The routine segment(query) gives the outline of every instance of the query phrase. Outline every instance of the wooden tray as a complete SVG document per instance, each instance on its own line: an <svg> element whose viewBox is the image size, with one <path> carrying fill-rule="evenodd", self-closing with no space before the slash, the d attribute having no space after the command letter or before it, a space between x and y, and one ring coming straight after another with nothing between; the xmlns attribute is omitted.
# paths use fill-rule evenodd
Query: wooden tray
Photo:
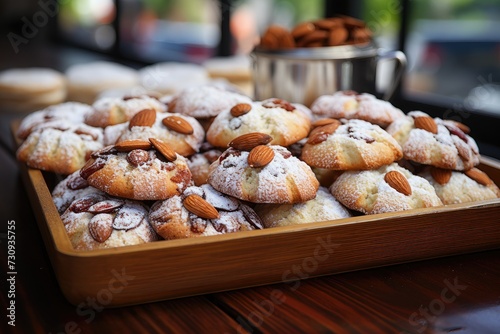
<svg viewBox="0 0 500 334"><path fill-rule="evenodd" d="M94 251L74 251L53 201L45 176L50 175L20 164L21 173L44 241L61 289L68 300L75 305L86 302L87 298L97 298L101 305L111 307L142 303L266 284L284 282L294 287L299 279L471 252L500 248L500 199L479 202L374 215L359 216L340 220L190 239L154 242L149 244ZM500 185L500 165L498 161L483 157L480 166L496 183Z"/></svg>

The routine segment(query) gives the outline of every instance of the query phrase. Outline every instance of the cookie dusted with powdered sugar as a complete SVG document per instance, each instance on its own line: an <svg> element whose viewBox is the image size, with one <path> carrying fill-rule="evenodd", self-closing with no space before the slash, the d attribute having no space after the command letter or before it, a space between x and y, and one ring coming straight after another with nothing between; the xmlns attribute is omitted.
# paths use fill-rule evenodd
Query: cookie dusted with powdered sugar
<svg viewBox="0 0 500 334"><path fill-rule="evenodd" d="M70 174L84 166L91 153L102 148L103 136L102 129L80 124L76 125L66 120L51 121L51 124L43 123L37 130L32 132L17 150L17 159L22 162L25 162L29 167L66 175Z"/></svg>
<svg viewBox="0 0 500 334"><path fill-rule="evenodd" d="M167 143L176 152L183 156L189 156L199 151L200 147L203 142L205 136L205 132L200 124L195 118L179 114L165 113L160 113L150 109L145 109L138 113L128 122L107 127L104 131L105 145L112 145L123 141L139 139L144 140L151 138L157 138Z"/></svg>
<svg viewBox="0 0 500 334"><path fill-rule="evenodd" d="M500 198L500 191L497 185L483 172L477 168L473 168L465 172L448 170L430 166L425 168L419 175L429 181L434 188L437 194L444 204L451 204L472 202Z"/></svg>
<svg viewBox="0 0 500 334"><path fill-rule="evenodd" d="M73 246L77 250L86 250L101 249L142 244L158 240L158 237L150 225L148 218L148 208L140 202L116 198L100 194L88 194L73 201L61 216L61 219L66 229L69 238Z"/></svg>
<svg viewBox="0 0 500 334"><path fill-rule="evenodd" d="M319 183L309 166L295 157L285 148L278 145L266 146L273 139L269 136L261 133L250 133L236 138L230 143L230 147L210 166L208 181L216 190L239 199L256 203L296 203L306 201L315 198Z"/></svg>
<svg viewBox="0 0 500 334"><path fill-rule="evenodd" d="M351 217L351 215L347 209L335 199L325 187L320 187L314 199L302 203L290 204L257 204L254 209L257 214L261 219L266 228L301 224L326 221L334 220Z"/></svg>
<svg viewBox="0 0 500 334"><path fill-rule="evenodd" d="M71 102L64 103L53 105L41 110L31 113L24 118L23 119L16 133L17 137L21 139L26 139L30 133L38 129L46 127L51 127L54 122L63 121L67 121L73 124L78 125L83 123L86 114L92 111L91 106L81 103Z"/></svg>
<svg viewBox="0 0 500 334"><path fill-rule="evenodd" d="M258 102L234 104L220 113L213 122L207 132L207 141L213 145L219 147L226 147L235 138L246 133L255 132L256 131L270 135L273 139L271 143L272 145L288 146L306 137L309 132L311 125L310 118L304 110L307 107L301 106L296 106L284 100L274 98Z"/></svg>
<svg viewBox="0 0 500 334"><path fill-rule="evenodd" d="M251 103L252 100L247 96L232 92L217 86L207 84L205 85L192 86L184 89L174 96L169 104L168 111L178 113L200 119L208 119L216 116L221 112L239 103Z"/></svg>
<svg viewBox="0 0 500 334"><path fill-rule="evenodd" d="M360 119L380 126L385 128L394 121L400 118L404 117L404 113L387 101L381 100L370 94L366 93L359 94L353 91L340 91L330 95L324 95L317 98L311 105L311 110L316 119L324 118L347 119Z"/></svg>
<svg viewBox="0 0 500 334"><path fill-rule="evenodd" d="M134 97L112 98L102 98L98 100L92 105L93 110L85 116L85 123L93 126L105 128L110 125L123 123L129 121L134 115L143 110L147 109L151 109L157 112L166 112L166 106L157 99L149 96Z"/></svg>
<svg viewBox="0 0 500 334"><path fill-rule="evenodd" d="M465 127L456 122L443 120L438 118L432 118L426 113L419 111L412 111L405 117L392 123L386 130L399 142L403 149L404 158L425 165L430 165L444 169L461 170L468 170L479 164L479 150L474 139L464 132Z"/></svg>
<svg viewBox="0 0 500 334"><path fill-rule="evenodd" d="M179 194L192 183L191 175L185 158L174 152L165 142L151 137L149 141L138 140L126 141L105 148L92 154L90 159L79 173L92 186L114 196L138 200L162 200Z"/></svg>
<svg viewBox="0 0 500 334"><path fill-rule="evenodd" d="M384 130L378 126L362 120L344 120L340 121L331 119L329 123L321 126L315 127L310 133L307 141L302 150L301 159L313 167L335 170L358 170L375 169L381 166L389 164L402 158L403 154L400 146L396 140Z"/></svg>
<svg viewBox="0 0 500 334"><path fill-rule="evenodd" d="M358 171L347 171L340 175L332 185L329 190L337 200L350 209L362 212L366 214L372 214L401 211L420 208L440 206L442 203L431 184L423 178L412 174L407 170L394 163L374 170Z"/></svg>
<svg viewBox="0 0 500 334"><path fill-rule="evenodd" d="M259 229L263 229L262 224L259 218L250 207L236 199L218 192L209 185L206 184L199 187L195 186L188 187L182 194L174 196L166 200L157 202L150 208L149 218L153 227L158 234L167 240L224 234Z"/></svg>

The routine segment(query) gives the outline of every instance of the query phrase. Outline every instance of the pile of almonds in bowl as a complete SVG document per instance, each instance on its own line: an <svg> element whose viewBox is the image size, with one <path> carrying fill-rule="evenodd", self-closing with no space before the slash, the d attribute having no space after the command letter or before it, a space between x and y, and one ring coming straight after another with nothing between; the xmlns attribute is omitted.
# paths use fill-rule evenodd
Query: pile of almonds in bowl
<svg viewBox="0 0 500 334"><path fill-rule="evenodd" d="M307 47L323 47L344 45L363 44L370 42L372 38L372 33L367 27L364 21L348 16L339 16L337 17L327 18L309 22L302 22L290 30L278 25L273 25L269 26L261 38L258 48L275 50L278 49L287 49Z"/></svg>

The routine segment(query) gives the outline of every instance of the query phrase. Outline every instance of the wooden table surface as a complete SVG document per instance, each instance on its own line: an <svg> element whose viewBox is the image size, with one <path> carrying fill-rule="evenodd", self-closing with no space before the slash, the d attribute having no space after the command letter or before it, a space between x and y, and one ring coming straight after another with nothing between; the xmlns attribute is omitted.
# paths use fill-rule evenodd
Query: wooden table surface
<svg viewBox="0 0 500 334"><path fill-rule="evenodd" d="M0 186L0 205L3 222L0 226L0 241L2 270L5 274L2 280L1 308L5 314L1 320L0 332L29 333L461 333L500 333L500 250L496 250L353 272L292 282L120 308L104 309L91 295L77 307L66 301L59 288L20 177L11 142L8 126L20 114L0 113ZM15 256L15 327L9 326L10 286L7 263L7 227L12 220L15 224Z"/></svg>

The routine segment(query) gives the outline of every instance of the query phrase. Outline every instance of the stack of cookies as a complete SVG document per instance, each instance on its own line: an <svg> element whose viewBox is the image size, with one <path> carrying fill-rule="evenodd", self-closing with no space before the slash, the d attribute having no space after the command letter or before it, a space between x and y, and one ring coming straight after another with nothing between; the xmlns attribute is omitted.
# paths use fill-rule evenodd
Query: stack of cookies
<svg viewBox="0 0 500 334"><path fill-rule="evenodd" d="M0 107L6 109L24 112L29 112L63 102L66 98L66 83L63 75L55 70L44 68L17 68L15 69L10 69L0 72Z"/></svg>
<svg viewBox="0 0 500 334"><path fill-rule="evenodd" d="M29 166L66 176L53 191L53 198L74 248L84 250L114 247L155 241L197 237L322 221L338 222L353 215L390 212L499 197L498 187L475 166L480 162L477 147L463 124L431 118L422 112L404 113L387 102L379 100L372 95L346 91L320 97L309 108L277 98L257 101L225 87L205 84L188 87L166 97L144 95L100 98L91 105L72 102L55 105L31 114L23 120L17 134L23 142L18 150L18 158Z"/></svg>

